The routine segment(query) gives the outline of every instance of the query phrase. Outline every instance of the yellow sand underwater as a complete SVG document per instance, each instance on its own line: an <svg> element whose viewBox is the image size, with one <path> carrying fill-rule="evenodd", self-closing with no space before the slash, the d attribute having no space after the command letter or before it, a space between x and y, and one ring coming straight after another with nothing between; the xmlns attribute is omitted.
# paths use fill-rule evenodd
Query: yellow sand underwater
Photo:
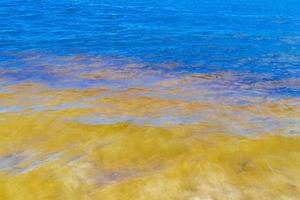
<svg viewBox="0 0 300 200"><path fill-rule="evenodd" d="M79 82L99 80L128 81L137 83L124 88L104 85L90 87L74 88L52 87L46 84L34 82L16 82L1 89L0 101L0 200L88 200L92 199L111 200L249 200L300 200L300 106L298 98L265 98L257 96L222 96L224 90L234 92L233 84L239 75L228 72L223 74L166 76L148 71L146 84L142 85L144 74L135 77L137 65L130 65L130 69L106 71L100 75L93 72L82 72L62 71L50 64L54 69L45 69L54 76L72 77L65 82ZM270 86L275 87L272 83L258 85L262 91ZM102 69L100 64L92 63L96 70ZM155 78L156 82L150 82L150 75ZM78 65L70 63L70 70Z"/></svg>
<svg viewBox="0 0 300 200"><path fill-rule="evenodd" d="M243 119L222 113L207 119L206 123L193 123L165 124L158 126L137 124L129 121L103 124L85 123L76 119L101 113L107 116L143 116L150 112L155 116L162 114L159 109L168 111L172 106L181 107L181 113L204 110L217 106L212 103L197 103L185 101L163 99L152 97L141 97L136 95L136 90L128 90L108 96L100 96L106 89L72 90L55 90L36 84L23 84L9 88L11 92L1 93L1 104L10 107L23 104L24 109L2 112L0 116L0 142L1 146L0 159L0 199L106 199L185 199L189 200L214 199L300 199L300 137L296 134L283 134L292 131L299 131L297 127L291 125L273 130L275 132L261 132L251 135L234 134L228 124L219 122L232 120L249 129L260 130L253 124ZM299 119L299 106L292 99L283 102L263 105L259 105L259 109L249 106L226 106L218 105L218 109L234 112L246 112L262 116L276 116L282 119ZM94 107L52 107L77 101L83 104L98 105ZM32 109L32 105L42 105L45 110ZM101 102L110 105L109 109L105 106L100 106Z"/></svg>

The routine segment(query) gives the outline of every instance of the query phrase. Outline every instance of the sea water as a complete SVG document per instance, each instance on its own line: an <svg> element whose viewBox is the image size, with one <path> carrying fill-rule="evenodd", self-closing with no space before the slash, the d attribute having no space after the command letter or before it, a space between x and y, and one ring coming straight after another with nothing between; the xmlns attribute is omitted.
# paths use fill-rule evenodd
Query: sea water
<svg viewBox="0 0 300 200"><path fill-rule="evenodd" d="M0 199L144 199L230 200L249 199L300 199L300 100L300 2L291 0L255 1L238 0L222 1L195 0L187 1L162 0L158 1L146 0L62 0L58 1L42 0L1 0L0 8Z"/></svg>

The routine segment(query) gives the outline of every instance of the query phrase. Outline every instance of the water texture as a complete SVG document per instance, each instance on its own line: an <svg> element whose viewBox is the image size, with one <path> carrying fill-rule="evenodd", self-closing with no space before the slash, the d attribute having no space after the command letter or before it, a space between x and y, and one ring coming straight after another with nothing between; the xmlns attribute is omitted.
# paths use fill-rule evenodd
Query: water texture
<svg viewBox="0 0 300 200"><path fill-rule="evenodd" d="M259 1L235 0L225 1L213 0L183 1L163 0L159 1L75 0L52 1L48 0L1 0L0 5L0 199L25 200L45 199L72 200L76 199L135 200L159 199L182 200L266 200L296 200L300 197L300 3L292 0Z"/></svg>

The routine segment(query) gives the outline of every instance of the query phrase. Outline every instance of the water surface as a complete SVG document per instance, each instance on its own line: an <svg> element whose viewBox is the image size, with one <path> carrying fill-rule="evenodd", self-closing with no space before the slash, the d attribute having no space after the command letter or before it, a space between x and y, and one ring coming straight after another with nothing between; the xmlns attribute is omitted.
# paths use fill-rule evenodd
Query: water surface
<svg viewBox="0 0 300 200"><path fill-rule="evenodd" d="M186 1L163 0L159 1L81 0L41 1L1 0L0 8L0 199L113 199L136 199L239 200L250 199L283 200L300 198L300 100L300 3L291 0L259 1L234 0L228 1L211 0Z"/></svg>

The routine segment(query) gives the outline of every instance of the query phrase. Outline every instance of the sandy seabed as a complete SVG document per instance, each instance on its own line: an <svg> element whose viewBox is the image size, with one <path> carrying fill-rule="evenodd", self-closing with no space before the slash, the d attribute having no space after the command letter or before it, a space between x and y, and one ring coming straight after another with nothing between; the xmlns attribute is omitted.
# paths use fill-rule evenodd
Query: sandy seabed
<svg viewBox="0 0 300 200"><path fill-rule="evenodd" d="M256 77L254 74L239 74L231 72L208 74L166 74L143 69L144 64L109 58L59 57L54 58L32 53L28 55L18 55L23 62L32 63L31 73L43 74L55 80L52 84L35 79L20 81L12 78L13 73L23 74L21 69L9 69L1 76L0 112L0 199L37 200L48 199L79 200L83 199L128 200L140 199L189 200L258 200L291 200L300 198L300 138L299 133L300 103L298 98L280 98L250 95L248 91L263 93L278 87L297 87L297 80L290 80L283 82L259 82L252 85L242 83L243 76ZM167 64L162 67L173 67L177 64Z"/></svg>

